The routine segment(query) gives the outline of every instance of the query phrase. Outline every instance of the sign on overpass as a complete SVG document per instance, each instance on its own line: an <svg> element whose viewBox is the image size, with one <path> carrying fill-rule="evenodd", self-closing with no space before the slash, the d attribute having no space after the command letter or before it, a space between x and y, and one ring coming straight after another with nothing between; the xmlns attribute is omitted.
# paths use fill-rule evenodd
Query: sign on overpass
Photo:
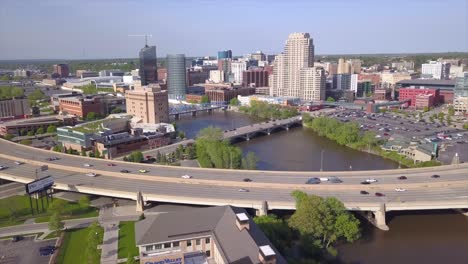
<svg viewBox="0 0 468 264"><path fill-rule="evenodd" d="M51 176L47 176L47 177L42 178L26 184L26 193L31 194L43 191L49 189L54 183L54 181L52 177Z"/></svg>

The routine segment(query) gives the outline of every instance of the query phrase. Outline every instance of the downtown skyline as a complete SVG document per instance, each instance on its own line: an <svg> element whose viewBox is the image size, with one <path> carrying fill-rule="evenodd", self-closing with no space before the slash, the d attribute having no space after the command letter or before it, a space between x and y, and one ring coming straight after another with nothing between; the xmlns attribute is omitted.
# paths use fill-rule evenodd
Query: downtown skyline
<svg viewBox="0 0 468 264"><path fill-rule="evenodd" d="M0 34L4 37L0 43L0 60L25 59L82 59L133 58L136 51L144 45L144 38L127 36L134 34L151 34L147 44L157 46L159 56L164 57L168 54L183 53L190 57L213 55L219 50L232 49L234 55L239 56L259 50L270 55L280 53L287 37L292 32L309 32L317 45L316 54L355 54L412 53L466 51L468 46L466 2L457 0L442 3L434 1L416 1L409 3L398 1L377 4L370 1L358 1L352 5L344 1L332 1L325 3L308 3L304 1L283 2L279 1L259 1L252 3L246 1L228 2L221 7L215 1L180 1L168 3L161 1L139 1L135 3L124 0L110 2L106 0L82 1L83 5L73 5L53 0L42 1L40 6L32 1L7 1L0 6ZM356 7L360 7L360 13L356 13Z"/></svg>

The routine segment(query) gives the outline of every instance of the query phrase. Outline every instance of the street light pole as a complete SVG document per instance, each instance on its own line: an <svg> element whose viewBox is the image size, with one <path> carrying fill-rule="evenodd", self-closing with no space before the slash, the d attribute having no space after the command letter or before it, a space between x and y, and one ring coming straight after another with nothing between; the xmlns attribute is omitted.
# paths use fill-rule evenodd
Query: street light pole
<svg viewBox="0 0 468 264"><path fill-rule="evenodd" d="M322 148L321 153L321 160L320 171L323 171L323 157L324 151Z"/></svg>

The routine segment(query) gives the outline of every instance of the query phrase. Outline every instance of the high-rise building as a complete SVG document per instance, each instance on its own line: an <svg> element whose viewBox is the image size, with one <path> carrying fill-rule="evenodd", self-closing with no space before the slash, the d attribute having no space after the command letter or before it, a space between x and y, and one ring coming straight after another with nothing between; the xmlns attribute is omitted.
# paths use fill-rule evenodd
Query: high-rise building
<svg viewBox="0 0 468 264"><path fill-rule="evenodd" d="M158 82L157 73L157 63L156 50L156 46L151 46L145 45L145 47L141 49L139 53L140 63L139 74L141 78L141 85L145 86L149 84L150 83L156 83Z"/></svg>
<svg viewBox="0 0 468 264"><path fill-rule="evenodd" d="M444 80L449 79L450 73L450 68L451 64L449 63L443 63L434 61L430 61L429 63L422 64L422 68L421 73L422 71L422 75L421 77L425 78L442 79Z"/></svg>
<svg viewBox="0 0 468 264"><path fill-rule="evenodd" d="M346 62L349 64L350 74L359 74L361 71L361 67L362 61L359 59L351 59Z"/></svg>
<svg viewBox="0 0 468 264"><path fill-rule="evenodd" d="M57 74L59 76L57 77L63 78L68 77L70 72L67 64L57 64L53 65L53 73Z"/></svg>
<svg viewBox="0 0 468 264"><path fill-rule="evenodd" d="M251 58L254 60L259 61L266 61L266 56L262 51L258 51L256 52L251 54Z"/></svg>
<svg viewBox="0 0 468 264"><path fill-rule="evenodd" d="M314 101L320 101L325 100L325 87L326 77L325 70L321 67L307 67L300 70L300 86L302 90L302 97L299 98L303 100Z"/></svg>
<svg viewBox="0 0 468 264"><path fill-rule="evenodd" d="M343 58L339 58L338 63L337 74L349 74L350 72L350 64Z"/></svg>
<svg viewBox="0 0 468 264"><path fill-rule="evenodd" d="M468 72L465 72L457 76L454 91L454 96L457 97L468 97Z"/></svg>
<svg viewBox="0 0 468 264"><path fill-rule="evenodd" d="M267 87L268 85L268 78L269 74L266 70L259 68L255 68L257 69L251 69L243 72L242 85L245 87L249 86L253 84L257 87Z"/></svg>
<svg viewBox="0 0 468 264"><path fill-rule="evenodd" d="M224 51L218 51L218 60L225 59L232 59L232 51L230 50L226 50Z"/></svg>
<svg viewBox="0 0 468 264"><path fill-rule="evenodd" d="M223 79L225 82L229 82L230 76L232 72L231 71L231 66L232 60L230 59L221 59L219 60L218 61L218 70L223 72L224 76L223 75Z"/></svg>
<svg viewBox="0 0 468 264"><path fill-rule="evenodd" d="M167 67L167 84L169 96L169 99L184 100L186 93L186 75L185 58L185 54L177 54L173 55L167 55L166 61Z"/></svg>
<svg viewBox="0 0 468 264"><path fill-rule="evenodd" d="M273 96L284 96L295 97L306 100L311 97L309 91L319 89L325 89L325 87L304 87L304 85L321 85L321 82L310 81L312 75L321 74L317 73L318 69L312 70L301 70L305 68L310 68L314 66L314 48L313 41L310 37L309 33L292 33L289 36L284 49L284 52L276 56L274 63L274 69L273 73L270 77L269 82L272 87L271 92Z"/></svg>
<svg viewBox="0 0 468 264"><path fill-rule="evenodd" d="M234 76L234 83L239 84L243 82L243 75L242 73L247 70L248 64L248 62L246 61L232 61L231 64L231 71Z"/></svg>
<svg viewBox="0 0 468 264"><path fill-rule="evenodd" d="M354 91L356 94L357 92L359 75L357 74L351 74L350 83L350 90Z"/></svg>
<svg viewBox="0 0 468 264"><path fill-rule="evenodd" d="M333 76L333 89L342 90L350 90L351 86L351 74L337 74Z"/></svg>
<svg viewBox="0 0 468 264"><path fill-rule="evenodd" d="M220 83L224 82L224 72L219 70L212 70L208 73L210 73L209 78L212 82L216 83Z"/></svg>
<svg viewBox="0 0 468 264"><path fill-rule="evenodd" d="M152 123L152 124L164 122L169 122L169 116L168 95L167 90L161 90L160 84L151 84L147 86L135 85L135 90L128 90L125 92L126 102L126 107L127 113L141 119L141 123Z"/></svg>

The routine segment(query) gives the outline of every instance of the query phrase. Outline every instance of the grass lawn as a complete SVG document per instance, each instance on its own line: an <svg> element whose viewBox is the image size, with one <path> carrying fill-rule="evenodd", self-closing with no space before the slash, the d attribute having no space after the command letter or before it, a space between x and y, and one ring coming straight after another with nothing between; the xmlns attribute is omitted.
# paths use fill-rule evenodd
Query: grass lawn
<svg viewBox="0 0 468 264"><path fill-rule="evenodd" d="M127 258L129 253L132 256L138 256L139 254L137 246L136 248L135 237L135 222L133 221L124 221L119 223L119 225L118 258Z"/></svg>
<svg viewBox="0 0 468 264"><path fill-rule="evenodd" d="M54 231L50 233L44 238L44 240L53 238L57 238L59 236L57 232L58 231Z"/></svg>
<svg viewBox="0 0 468 264"><path fill-rule="evenodd" d="M88 238L89 228L85 228L81 229L77 229L65 232L64 238L57 260L57 264L87 264L86 252L85 251L86 246L86 242ZM101 227L99 234L100 240L100 244L102 244L103 234L103 230ZM92 262L97 264L100 263L100 253L99 257Z"/></svg>
<svg viewBox="0 0 468 264"><path fill-rule="evenodd" d="M33 218L37 218L35 222L47 222L51 213L47 211L47 206L44 197L44 211L38 214L35 210L34 216L31 213L29 197L17 195L3 199L0 199L0 227L12 226L13 225L23 224L26 219ZM63 219L69 219L89 217L93 217L98 216L98 209L91 207L81 209L77 203L66 201L63 214L62 213ZM36 205L36 199L32 199L34 209ZM41 202L38 201L39 208L42 209Z"/></svg>

